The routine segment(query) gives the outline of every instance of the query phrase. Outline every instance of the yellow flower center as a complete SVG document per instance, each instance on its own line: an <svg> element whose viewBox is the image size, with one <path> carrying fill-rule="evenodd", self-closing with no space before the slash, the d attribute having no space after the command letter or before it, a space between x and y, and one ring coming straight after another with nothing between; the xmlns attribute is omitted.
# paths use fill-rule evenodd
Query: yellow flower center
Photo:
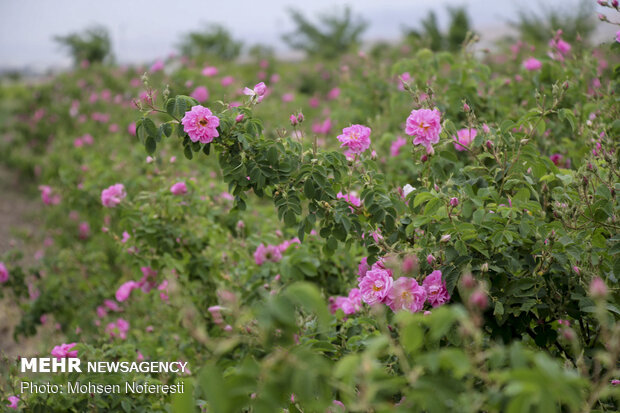
<svg viewBox="0 0 620 413"><path fill-rule="evenodd" d="M203 127L207 126L208 124L208 122L206 118L202 118L198 123Z"/></svg>

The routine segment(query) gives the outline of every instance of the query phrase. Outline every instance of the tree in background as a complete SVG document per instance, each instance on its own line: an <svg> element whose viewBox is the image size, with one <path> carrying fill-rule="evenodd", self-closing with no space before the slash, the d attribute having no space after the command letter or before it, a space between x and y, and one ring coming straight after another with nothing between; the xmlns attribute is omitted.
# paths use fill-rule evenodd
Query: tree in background
<svg viewBox="0 0 620 413"><path fill-rule="evenodd" d="M366 22L352 15L351 9L347 7L342 14L325 15L319 16L320 24L316 25L309 21L300 11L294 10L288 11L296 26L294 33L285 34L282 39L291 47L298 50L302 50L310 56L317 56L329 59L334 58L351 50L359 44L359 40L361 35L367 27Z"/></svg>
<svg viewBox="0 0 620 413"><path fill-rule="evenodd" d="M240 54L243 46L242 42L234 39L231 34L224 26L213 24L203 31L190 32L185 35L179 47L182 54L187 56L208 55L216 56L224 60L235 60Z"/></svg>
<svg viewBox="0 0 620 413"><path fill-rule="evenodd" d="M111 42L108 30L104 27L100 26L94 26L80 33L73 33L63 36L55 36L54 40L59 43L64 47L68 49L76 65L84 61L91 63L99 63L112 59L112 51Z"/></svg>
<svg viewBox="0 0 620 413"><path fill-rule="evenodd" d="M569 42L574 42L579 35L586 42L593 33L595 28L594 11L594 1L581 0L576 3L568 5L563 5L562 9L553 9L545 5L541 5L541 12L537 12L520 8L517 12L517 20L508 23L518 31L519 38L529 43L546 43L552 38L558 29L563 30L562 37Z"/></svg>
<svg viewBox="0 0 620 413"><path fill-rule="evenodd" d="M421 30L411 29L405 29L405 36L407 43L412 43L417 46L421 45L434 51L447 50L456 51L461 47L467 37L467 33L471 31L471 26L469 17L464 7L448 7L448 11L450 20L448 31L444 34L440 29L436 13L433 10L428 13L427 17L421 20Z"/></svg>

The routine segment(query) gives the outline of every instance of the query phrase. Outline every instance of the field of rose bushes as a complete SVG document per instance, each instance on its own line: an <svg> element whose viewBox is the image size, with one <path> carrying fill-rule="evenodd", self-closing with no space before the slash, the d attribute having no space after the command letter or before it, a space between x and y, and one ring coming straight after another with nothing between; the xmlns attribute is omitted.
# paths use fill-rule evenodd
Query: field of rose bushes
<svg viewBox="0 0 620 413"><path fill-rule="evenodd" d="M35 334L42 324L55 326L64 341L47 343L46 356L122 361L187 361L188 374L21 374L17 359L4 357L0 369L0 411L57 412L347 412L611 412L620 410L620 297L620 229L618 195L620 188L620 62L614 38L596 47L565 41L559 31L548 44L515 43L510 49L476 54L473 42L454 53L402 48L345 55L340 60L287 62L265 57L244 64L175 55L143 67L87 64L37 83L7 82L0 88L3 116L0 163L19 174L25 193L37 193L42 224L27 242L37 247L34 259L14 248L0 256L0 297L23 311L13 335L16 340ZM184 394L20 394L19 382L26 379L42 383L71 381L185 383Z"/></svg>

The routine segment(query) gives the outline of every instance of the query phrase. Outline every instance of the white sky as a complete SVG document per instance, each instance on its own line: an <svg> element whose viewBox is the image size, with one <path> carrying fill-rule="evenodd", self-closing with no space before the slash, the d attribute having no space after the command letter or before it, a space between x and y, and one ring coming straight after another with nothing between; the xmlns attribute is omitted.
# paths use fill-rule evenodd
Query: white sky
<svg viewBox="0 0 620 413"><path fill-rule="evenodd" d="M490 34L507 31L506 22L520 5L536 10L539 4L572 4L576 0L460 0L311 0L307 1L275 0L55 0L0 0L0 68L27 66L40 69L49 66L64 66L69 64L69 59L52 39L56 35L82 30L94 24L100 24L110 29L115 55L120 62L134 62L151 61L158 57L164 57L173 51L183 33L200 28L203 23L221 23L246 44L263 43L274 45L279 50L286 50L279 36L292 29L286 10L292 7L300 9L308 16L342 9L349 3L354 13L360 15L370 24L364 36L364 40L395 39L399 37L403 27L415 27L430 9L435 9L442 22L445 15L445 5L466 5L477 31Z"/></svg>

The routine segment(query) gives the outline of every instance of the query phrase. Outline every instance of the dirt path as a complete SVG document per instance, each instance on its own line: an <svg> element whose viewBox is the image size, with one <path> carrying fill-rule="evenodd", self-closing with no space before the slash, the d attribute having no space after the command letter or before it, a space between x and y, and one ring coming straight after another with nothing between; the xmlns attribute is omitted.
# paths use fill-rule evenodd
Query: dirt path
<svg viewBox="0 0 620 413"><path fill-rule="evenodd" d="M31 239L35 236L38 224L36 220L38 210L41 205L26 192L24 183L19 182L18 175L0 165L0 256L16 246L24 252L23 263L27 266L32 263L35 250L33 243L25 243L23 239ZM8 297L0 301L0 352L10 357L33 354L40 350L41 342L41 333L36 336L21 340L17 344L13 339L13 330L20 317L20 309Z"/></svg>

